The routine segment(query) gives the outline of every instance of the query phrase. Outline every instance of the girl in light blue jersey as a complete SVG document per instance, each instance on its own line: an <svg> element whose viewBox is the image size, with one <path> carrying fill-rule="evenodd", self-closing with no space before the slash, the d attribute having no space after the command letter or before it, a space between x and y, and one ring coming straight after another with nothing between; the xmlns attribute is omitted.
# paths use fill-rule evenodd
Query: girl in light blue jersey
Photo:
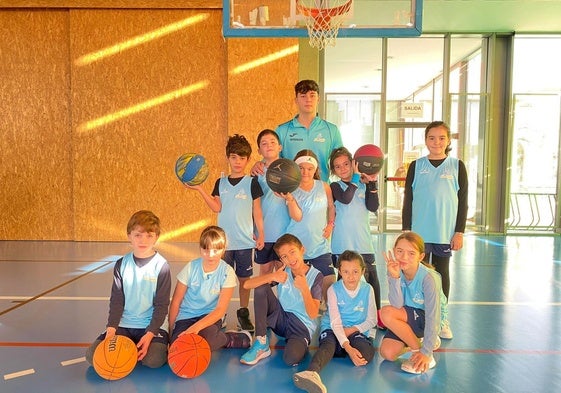
<svg viewBox="0 0 561 393"><path fill-rule="evenodd" d="M390 305L382 308L381 314L388 331L380 344L380 354L385 360L395 361L408 347L412 353L411 357L401 365L402 370L416 374L423 373L437 365L432 352L440 346L440 339L438 335L440 330L442 289L440 275L435 271L426 267L421 262L424 256L424 241L419 235L413 232L404 232L396 240L393 250L384 254L387 265Z"/></svg>
<svg viewBox="0 0 561 393"><path fill-rule="evenodd" d="M330 183L336 211L335 222L331 240L333 259L334 263L340 254L346 250L352 250L360 253L366 265L365 274L365 279L373 287L378 313L381 307L380 284L377 273L374 248L370 225L370 217L369 212L376 212L379 206L378 185L378 174L370 175L359 173L358 164L354 161L350 152L346 148L342 147L333 150L330 157L330 169L340 180ZM378 314L378 325L381 330L385 328Z"/></svg>
<svg viewBox="0 0 561 393"><path fill-rule="evenodd" d="M328 184L319 179L317 156L310 150L300 150L293 159L300 168L302 178L298 189L291 193L281 195L285 197L291 219L285 232L292 234L301 240L305 248L304 259L323 274L323 300L325 306L328 287L335 282L335 271L331 257L330 239L334 225L335 211L331 190Z"/></svg>
<svg viewBox="0 0 561 393"><path fill-rule="evenodd" d="M405 182L402 218L402 229L417 232L425 241L425 261L433 265L442 278L442 286L445 296L449 301L450 283L449 263L453 252L459 250L463 247L463 239L468 211L468 177L465 165L460 159L449 156L451 140L451 132L449 126L441 121L434 121L425 128L425 142L429 154L414 161L409 165ZM448 320L444 320L442 325L441 338L451 339L453 335Z"/></svg>
<svg viewBox="0 0 561 393"><path fill-rule="evenodd" d="M328 312L322 318L320 328L319 347L306 370L294 374L293 379L296 386L308 392L327 392L326 386L322 382L318 372L334 357L349 357L355 366L363 366L369 363L373 358L375 350L369 337L369 330L376 326L376 310L373 290L371 286L362 279L366 266L360 254L347 250L341 253L338 262L339 273L342 279L331 286L328 290Z"/></svg>
<svg viewBox="0 0 561 393"><path fill-rule="evenodd" d="M223 333L222 329L222 321L225 315L235 288L237 284L234 269L222 260L226 247L226 234L222 228L215 226L209 226L202 231L199 242L201 257L193 260L186 265L177 276L177 281L171 302L169 314L169 322L173 332L170 340L171 344L181 335L188 333L200 334L207 341L212 351L223 347L230 348L248 348L251 343L251 335L247 331Z"/></svg>

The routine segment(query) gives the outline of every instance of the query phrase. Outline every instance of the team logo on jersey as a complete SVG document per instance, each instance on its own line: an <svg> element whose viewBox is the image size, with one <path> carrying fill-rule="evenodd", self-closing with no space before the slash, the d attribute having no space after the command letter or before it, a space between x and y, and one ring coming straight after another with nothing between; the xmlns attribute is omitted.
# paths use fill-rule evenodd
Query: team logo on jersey
<svg viewBox="0 0 561 393"><path fill-rule="evenodd" d="M289 138L292 138L296 136L298 134L296 133L291 133L293 134L289 134Z"/></svg>
<svg viewBox="0 0 561 393"><path fill-rule="evenodd" d="M452 173L451 174L448 170L444 170L440 177L441 179L452 180L454 177Z"/></svg>
<svg viewBox="0 0 561 393"><path fill-rule="evenodd" d="M416 293L413 297L412 299L414 303L422 305L424 304L424 299L422 295L418 293Z"/></svg>
<svg viewBox="0 0 561 393"><path fill-rule="evenodd" d="M363 301L360 301L358 305L356 305L353 309L353 311L360 312L360 313L364 312L365 308L364 307Z"/></svg>
<svg viewBox="0 0 561 393"><path fill-rule="evenodd" d="M319 134L315 137L313 141L316 142L322 143L326 142L326 140L321 133Z"/></svg>
<svg viewBox="0 0 561 393"><path fill-rule="evenodd" d="M149 274L144 274L143 279L143 281L147 281L153 283L157 282L157 276L156 276Z"/></svg>
<svg viewBox="0 0 561 393"><path fill-rule="evenodd" d="M216 285L215 283L211 289L210 288L210 293L214 295L219 295L220 293L221 288L220 287L217 282Z"/></svg>
<svg viewBox="0 0 561 393"><path fill-rule="evenodd" d="M236 194L235 197L237 199L246 200L248 197L246 193L244 193L246 192L242 190Z"/></svg>

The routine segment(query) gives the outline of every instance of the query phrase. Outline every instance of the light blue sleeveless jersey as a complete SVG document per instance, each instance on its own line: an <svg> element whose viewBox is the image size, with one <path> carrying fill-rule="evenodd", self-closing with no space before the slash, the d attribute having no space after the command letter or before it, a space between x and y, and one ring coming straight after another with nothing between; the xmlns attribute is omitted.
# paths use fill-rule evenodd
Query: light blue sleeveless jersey
<svg viewBox="0 0 561 393"><path fill-rule="evenodd" d="M286 233L286 229L290 221L290 217L288 211L285 200L282 198L275 196L273 192L267 184L265 175L259 175L258 180L264 194L261 198L261 206L263 215L265 242L272 243L276 242L280 236Z"/></svg>
<svg viewBox="0 0 561 393"><path fill-rule="evenodd" d="M295 314L298 318L307 328L311 337L313 337L318 325L317 319L311 319L307 313L304 304L301 292L294 285L294 280L292 272L290 268L286 268L287 280L283 283L279 283L277 287L277 292L279 301L285 311ZM311 289L317 276L320 272L311 265L306 275L306 280L309 288Z"/></svg>
<svg viewBox="0 0 561 393"><path fill-rule="evenodd" d="M344 204L339 201L335 200L335 211L336 209L335 223L331 238L331 247L332 253L338 255L347 250L352 250L361 254L374 254L374 248L370 231L369 212L365 205L366 185L360 182L353 198L349 204ZM338 181L343 192L349 187L344 181Z"/></svg>
<svg viewBox="0 0 561 393"><path fill-rule="evenodd" d="M458 175L459 169L458 159L449 156L436 169L426 156L416 160L414 179L412 185L413 196L412 207L412 230L420 235L426 243L443 244L449 244L453 236L458 208L458 202L457 193L459 189Z"/></svg>
<svg viewBox="0 0 561 393"><path fill-rule="evenodd" d="M251 190L252 177L245 176L236 186L231 185L227 177L221 178L219 182L219 192L222 208L218 216L218 226L224 229L227 236L227 250L238 250L251 249L255 247L255 242L253 239L253 200Z"/></svg>
<svg viewBox="0 0 561 393"><path fill-rule="evenodd" d="M314 186L310 192L306 192L299 188L292 193L293 196L302 210L302 220L299 222L291 219L286 232L298 237L305 247L305 252L304 259L312 259L324 254L332 252L329 241L323 237L323 231L327 224L327 210L328 204L327 199L327 195L324 188L323 182L319 180L314 180Z"/></svg>
<svg viewBox="0 0 561 393"><path fill-rule="evenodd" d="M350 327L358 325L362 323L367 319L368 313L368 307L375 307L375 305L369 305L369 298L371 289L370 284L362 280L359 283L359 290L356 296L352 298L344 287L343 281L340 280L331 285L336 294L339 313L341 317L343 327ZM320 332L331 328L331 321L329 315L329 311L322 316ZM368 331L364 332L359 332L368 336Z"/></svg>
<svg viewBox="0 0 561 393"><path fill-rule="evenodd" d="M126 299L119 327L144 329L151 323L154 308L153 302L157 287L157 282L161 267L168 263L165 258L158 253L147 264L142 267L138 267L134 260L133 254L129 253L124 256L121 263L120 269L123 285L124 298ZM161 328L167 331L167 320Z"/></svg>

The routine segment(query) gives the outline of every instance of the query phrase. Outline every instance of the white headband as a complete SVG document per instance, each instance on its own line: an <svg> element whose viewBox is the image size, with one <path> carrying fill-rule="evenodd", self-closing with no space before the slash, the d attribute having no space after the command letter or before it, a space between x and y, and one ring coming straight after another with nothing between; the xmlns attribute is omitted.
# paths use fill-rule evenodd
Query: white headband
<svg viewBox="0 0 561 393"><path fill-rule="evenodd" d="M306 163L311 164L316 168L318 167L318 163L316 159L314 157L310 156L302 156L298 158L295 161L296 164L299 165L302 163Z"/></svg>

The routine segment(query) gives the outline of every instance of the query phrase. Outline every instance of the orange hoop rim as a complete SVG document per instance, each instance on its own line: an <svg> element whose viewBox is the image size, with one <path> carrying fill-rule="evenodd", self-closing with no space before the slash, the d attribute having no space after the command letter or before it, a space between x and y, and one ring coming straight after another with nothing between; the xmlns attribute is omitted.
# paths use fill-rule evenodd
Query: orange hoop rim
<svg viewBox="0 0 561 393"><path fill-rule="evenodd" d="M317 21L319 17L323 18L327 23L332 17L343 15L349 11L353 0L348 0L346 3L336 7L328 8L312 8L301 5L299 0L297 0L296 3L297 8L304 16L311 17Z"/></svg>

